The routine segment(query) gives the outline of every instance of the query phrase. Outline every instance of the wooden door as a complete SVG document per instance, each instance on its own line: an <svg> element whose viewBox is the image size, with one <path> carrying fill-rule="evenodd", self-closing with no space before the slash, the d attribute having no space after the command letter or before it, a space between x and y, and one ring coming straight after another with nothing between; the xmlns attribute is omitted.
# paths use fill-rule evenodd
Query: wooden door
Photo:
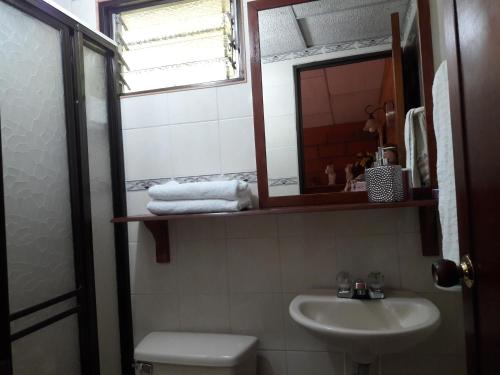
<svg viewBox="0 0 500 375"><path fill-rule="evenodd" d="M499 155L500 147L500 0L445 0L445 28L449 79L456 175L460 250L462 255L470 254L475 270L475 285L470 289L463 287L467 349L468 375L500 375L500 159Z"/></svg>

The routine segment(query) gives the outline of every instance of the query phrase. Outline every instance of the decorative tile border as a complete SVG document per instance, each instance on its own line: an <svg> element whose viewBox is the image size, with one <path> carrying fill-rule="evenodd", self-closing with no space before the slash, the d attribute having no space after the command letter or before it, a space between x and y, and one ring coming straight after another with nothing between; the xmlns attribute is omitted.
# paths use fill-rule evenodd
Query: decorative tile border
<svg viewBox="0 0 500 375"><path fill-rule="evenodd" d="M262 58L262 64L265 64L294 59L312 56L334 52L365 48L382 45L390 45L392 40L392 36L380 37L382 38L368 39L355 41L336 44L313 47L300 51L282 54L280 55L270 56Z"/></svg>
<svg viewBox="0 0 500 375"><path fill-rule="evenodd" d="M255 172L243 172L223 174L204 175L196 176L179 177L136 180L126 181L126 190L130 192L146 190L152 186L160 184L164 184L171 181L175 181L179 183L196 182L216 181L235 180L243 180L252 183L257 183L257 173Z"/></svg>
<svg viewBox="0 0 500 375"><path fill-rule="evenodd" d="M252 183L257 183L257 171L252 172L243 172L223 174L204 175L196 176L179 177L136 180L126 181L126 191L130 192L147 190L152 186L166 183L170 181L175 181L179 183L215 181L243 180ZM293 185L299 185L299 177L287 177L283 178L269 179L270 186Z"/></svg>
<svg viewBox="0 0 500 375"><path fill-rule="evenodd" d="M298 185L299 183L299 178L297 177L287 177L285 178L279 178L269 179L269 186L271 187L275 186L290 185Z"/></svg>

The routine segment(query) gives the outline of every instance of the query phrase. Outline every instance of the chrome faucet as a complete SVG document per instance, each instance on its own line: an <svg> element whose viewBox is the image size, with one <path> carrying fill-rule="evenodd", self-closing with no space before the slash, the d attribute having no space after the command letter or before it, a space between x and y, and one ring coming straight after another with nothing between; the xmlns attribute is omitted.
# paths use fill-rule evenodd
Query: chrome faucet
<svg viewBox="0 0 500 375"><path fill-rule="evenodd" d="M366 282L362 279L358 279L354 282L354 286L353 289L354 289L353 298L360 299L365 299L369 298L368 288L367 287Z"/></svg>
<svg viewBox="0 0 500 375"><path fill-rule="evenodd" d="M382 299L386 297L383 291L383 275L379 272L371 272L368 276L368 283L362 279L358 279L352 284L349 273L345 271L341 271L337 276L337 295L339 298L362 299Z"/></svg>

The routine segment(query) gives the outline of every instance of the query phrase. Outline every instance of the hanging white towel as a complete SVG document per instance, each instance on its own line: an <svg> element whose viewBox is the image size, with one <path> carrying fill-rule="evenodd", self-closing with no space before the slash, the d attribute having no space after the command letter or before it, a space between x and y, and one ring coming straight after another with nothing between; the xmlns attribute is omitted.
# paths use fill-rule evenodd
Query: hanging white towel
<svg viewBox="0 0 500 375"><path fill-rule="evenodd" d="M436 73L432 89L434 106L433 114L437 148L437 177L439 189L439 201L438 205L442 236L442 246L443 258L455 261L458 265L459 259L458 230L457 215L455 176L451 121L448 78L447 65L445 60L440 66Z"/></svg>
<svg viewBox="0 0 500 375"><path fill-rule="evenodd" d="M247 208L251 208L251 200L249 199L232 200L216 199L206 199L204 200L194 200L162 201L152 200L147 205L147 209L152 213L158 215L178 214L199 213L226 212L233 212L242 210Z"/></svg>
<svg viewBox="0 0 500 375"><path fill-rule="evenodd" d="M184 200L218 199L233 200L237 200L241 198L246 198L250 193L250 189L247 182L239 180L232 180L230 181L214 181L204 182L186 183L180 184L174 181L161 185L157 185L149 188L148 193L151 198L155 200L171 201Z"/></svg>
<svg viewBox="0 0 500 375"><path fill-rule="evenodd" d="M428 149L426 123L424 107L420 107L418 108L409 110L406 116L404 135L406 151L406 167L410 169L412 184L413 187L419 187L428 186L430 183L430 179L428 157Z"/></svg>

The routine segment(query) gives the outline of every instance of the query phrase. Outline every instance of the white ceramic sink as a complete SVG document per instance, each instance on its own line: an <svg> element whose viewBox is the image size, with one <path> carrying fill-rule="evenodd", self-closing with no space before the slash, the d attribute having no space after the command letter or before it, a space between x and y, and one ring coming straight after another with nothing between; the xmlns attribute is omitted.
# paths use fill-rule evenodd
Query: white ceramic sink
<svg viewBox="0 0 500 375"><path fill-rule="evenodd" d="M436 330L440 323L440 312L433 303L410 292L400 291L391 291L386 293L386 298L382 300L366 300L344 299L329 295L299 295L292 300L289 310L291 316L294 321L325 341L330 348L352 354L353 361L360 363L372 363L378 355L394 353L403 351L423 341Z"/></svg>

